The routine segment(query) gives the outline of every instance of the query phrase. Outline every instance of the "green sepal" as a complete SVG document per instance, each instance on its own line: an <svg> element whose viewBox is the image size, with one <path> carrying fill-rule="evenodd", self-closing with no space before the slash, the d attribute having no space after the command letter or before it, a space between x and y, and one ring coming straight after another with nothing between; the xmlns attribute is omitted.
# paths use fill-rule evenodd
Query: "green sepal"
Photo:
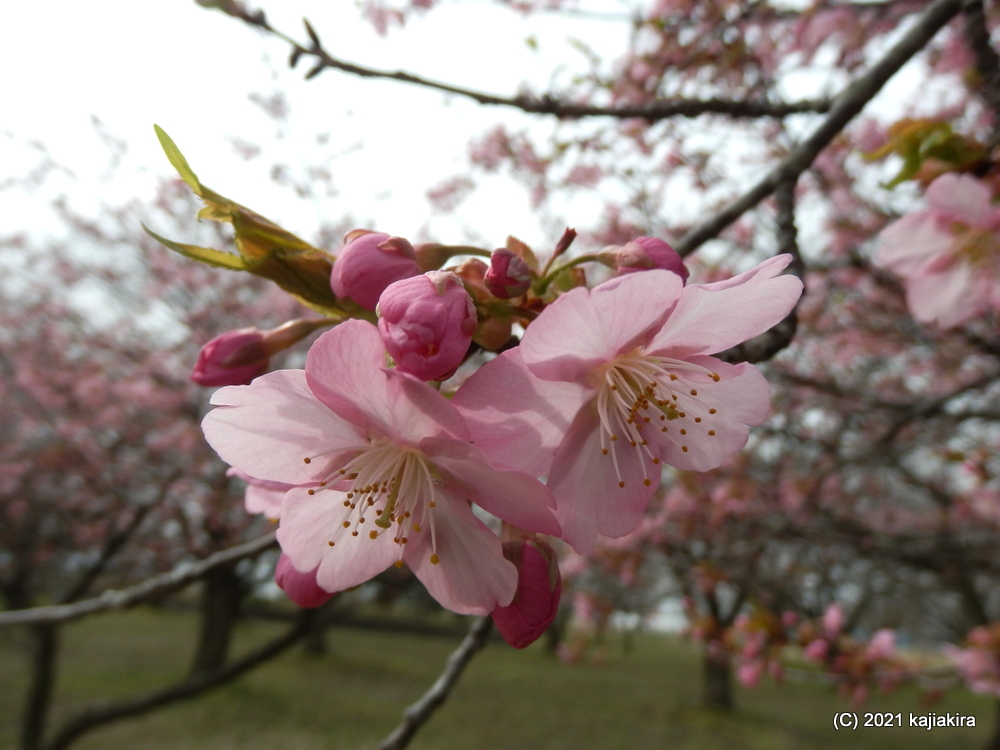
<svg viewBox="0 0 1000 750"><path fill-rule="evenodd" d="M231 253L172 241L157 234L142 224L143 229L152 237L165 246L186 257L212 266L232 270L248 270L240 257Z"/></svg>
<svg viewBox="0 0 1000 750"><path fill-rule="evenodd" d="M213 191L202 184L173 140L158 126L154 125L155 132L168 159L186 183L206 204L198 213L198 218L232 224L238 256L220 251L168 241L147 230L149 234L169 248L187 257L218 267L245 271L272 281L307 306L326 315L343 313L330 286L333 258L326 252L308 243L257 213Z"/></svg>

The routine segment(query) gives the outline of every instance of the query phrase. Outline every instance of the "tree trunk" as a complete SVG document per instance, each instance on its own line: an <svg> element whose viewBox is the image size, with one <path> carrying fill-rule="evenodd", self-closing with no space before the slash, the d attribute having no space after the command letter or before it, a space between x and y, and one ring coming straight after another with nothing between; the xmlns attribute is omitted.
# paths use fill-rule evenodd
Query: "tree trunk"
<svg viewBox="0 0 1000 750"><path fill-rule="evenodd" d="M1000 700L994 702L996 719L995 717L994 724L993 733L991 737L984 746L984 750L1000 750Z"/></svg>
<svg viewBox="0 0 1000 750"><path fill-rule="evenodd" d="M27 632L30 640L31 679L23 711L18 750L37 750L40 746L45 732L55 679L58 648L58 626L52 624L32 625Z"/></svg>
<svg viewBox="0 0 1000 750"><path fill-rule="evenodd" d="M714 649L709 643L703 651L703 702L705 707L713 710L730 711L734 708L732 688L731 661L729 652Z"/></svg>
<svg viewBox="0 0 1000 750"><path fill-rule="evenodd" d="M204 580L201 597L201 621L198 643L191 669L191 676L207 674L217 670L224 666L227 660L233 626L238 618L242 596L242 586L234 566L224 566L211 570Z"/></svg>

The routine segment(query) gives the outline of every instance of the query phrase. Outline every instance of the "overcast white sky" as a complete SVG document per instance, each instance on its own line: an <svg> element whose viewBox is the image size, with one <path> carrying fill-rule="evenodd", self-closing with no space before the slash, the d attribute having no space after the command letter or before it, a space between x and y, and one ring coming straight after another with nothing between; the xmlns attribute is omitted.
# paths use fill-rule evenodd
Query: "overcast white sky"
<svg viewBox="0 0 1000 750"><path fill-rule="evenodd" d="M11 4L0 29L0 103L0 182L26 173L39 163L38 141L71 173L50 175L45 189L30 196L16 189L0 192L1 233L48 231L52 226L45 202L62 192L81 210L151 193L156 177L173 174L152 132L157 122L174 138L204 183L309 238L323 218L350 213L366 225L413 238L431 215L424 192L443 178L461 171L467 140L499 121L525 122L524 116L406 85L358 79L330 70L308 83L301 79L307 65L288 70L286 45L220 13L199 8L192 0L146 3L131 0L54 0ZM273 25L303 40L301 19L308 16L331 52L353 62L389 69L402 68L424 76L502 94L513 94L521 80L533 80L542 88L557 65L585 65L566 40L574 36L611 55L625 43L628 23L560 15L526 18L482 0L451 3L381 39L347 0L285 0L260 3ZM500 243L508 232L548 246L521 190L497 179L491 189L465 203L456 219L436 218L431 226L440 241L461 241L463 224ZM295 172L324 162L332 168L337 196L304 200L269 179L270 166L277 161L289 162ZM252 91L267 95L285 90L290 106L290 121L281 130L247 97ZM107 154L94 130L92 115L129 146L118 172L109 178ZM232 147L233 138L263 146L263 154L246 162ZM536 52L524 42L530 33L541 42ZM316 134L330 133L327 143L317 143ZM616 2L603 2L604 10L620 7Z"/></svg>

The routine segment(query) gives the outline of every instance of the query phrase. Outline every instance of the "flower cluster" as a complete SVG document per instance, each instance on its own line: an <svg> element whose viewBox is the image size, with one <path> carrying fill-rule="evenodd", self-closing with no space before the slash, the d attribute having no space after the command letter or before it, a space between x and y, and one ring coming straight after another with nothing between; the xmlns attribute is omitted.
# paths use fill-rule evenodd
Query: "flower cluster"
<svg viewBox="0 0 1000 750"><path fill-rule="evenodd" d="M354 231L333 263L330 285L343 314L270 332L238 331L209 344L198 363L209 384L230 384L216 393L202 427L211 446L248 484L247 509L280 520L278 536L283 552L275 580L301 606L316 606L333 593L358 585L392 565L408 565L440 604L459 613L489 614L510 644L520 648L537 639L556 615L562 586L552 547L539 534L560 537L582 554L592 549L600 535L621 537L636 528L666 466L703 471L718 466L746 444L749 425L759 424L769 412L770 390L755 366L727 364L713 355L767 330L788 314L802 293L799 279L781 274L790 257L781 255L725 282L686 285L687 271L669 244L645 236L596 258L620 272L613 280L588 289L575 260L547 274L528 247L513 238L490 254L490 265L474 259L441 271L448 258L470 250L430 244L414 247L405 239L375 232ZM304 370L267 371L268 357L322 326L334 326L311 344ZM473 350L507 348L472 374L449 399L438 390ZM508 348L514 321L526 328L518 347ZM567 249L575 234L567 232L554 257ZM502 538L483 518L503 521Z"/></svg>

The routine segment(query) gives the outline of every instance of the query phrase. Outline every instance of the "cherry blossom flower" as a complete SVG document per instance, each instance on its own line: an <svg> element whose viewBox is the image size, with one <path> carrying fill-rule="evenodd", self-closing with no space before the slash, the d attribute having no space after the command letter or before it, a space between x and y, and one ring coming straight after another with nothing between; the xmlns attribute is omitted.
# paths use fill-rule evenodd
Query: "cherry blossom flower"
<svg viewBox="0 0 1000 750"><path fill-rule="evenodd" d="M483 367L460 388L453 401L465 414L476 442L497 464L539 475L547 473L565 539L583 554L594 547L598 533L619 538L634 529L660 481L661 462L683 469L703 471L715 468L746 444L749 426L761 423L770 411L770 388L757 369L749 364L730 365L710 356L765 331L786 316L801 295L802 284L795 276L777 276L792 258L783 254L727 281L684 287L677 273L656 269L615 278L590 290L580 287L561 296L529 326L517 351L506 352Z"/></svg>
<svg viewBox="0 0 1000 750"><path fill-rule="evenodd" d="M948 173L936 178L926 191L928 208L904 216L881 233L874 260L877 265L889 269L905 280L907 304L911 314L920 322L936 324L948 328L960 325L990 310L1000 308L1000 207L992 205L992 193L986 185L972 176Z"/></svg>
<svg viewBox="0 0 1000 750"><path fill-rule="evenodd" d="M538 481L519 472L496 470L470 441L468 428L457 410L437 391L405 374L385 368L385 351L375 326L353 319L322 335L309 350L305 370L280 370L258 378L249 386L222 388L211 399L217 407L202 423L208 443L232 466L262 480L296 485L283 498L278 539L296 570L303 573L315 570L318 585L331 593L358 585L394 563L400 567L405 561L440 604L459 613L486 614L511 602L517 586L517 569L503 557L500 539L474 515L468 501L521 528L548 534L559 534L549 492Z"/></svg>

